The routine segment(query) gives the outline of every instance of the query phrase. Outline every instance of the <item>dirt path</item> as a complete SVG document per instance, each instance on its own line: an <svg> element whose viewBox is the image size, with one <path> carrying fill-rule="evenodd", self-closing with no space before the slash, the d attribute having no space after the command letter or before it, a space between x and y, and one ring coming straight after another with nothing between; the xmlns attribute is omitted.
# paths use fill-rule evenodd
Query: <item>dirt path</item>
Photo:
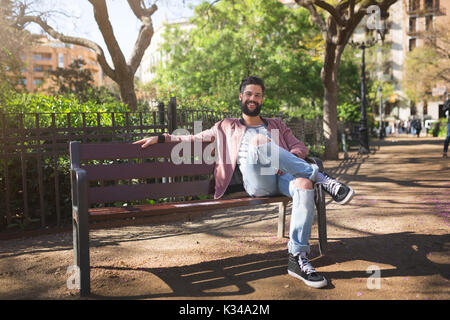
<svg viewBox="0 0 450 320"><path fill-rule="evenodd" d="M287 238L276 239L277 205L215 211L193 220L105 230L91 231L91 271L92 299L114 298L127 299L385 299L450 299L450 176L449 159L441 159L442 141L430 138L385 140L380 147L374 147L371 156L359 156L352 152L346 160L324 162L328 171L345 182L350 182L357 194L349 205L341 207L330 202L327 207L329 244L327 254L319 258L317 244L317 229L314 223L311 242L315 268L330 280L328 287L319 290L306 287L302 282L287 275ZM0 299L78 299L77 291L66 289L67 271L73 260L71 232L25 239L0 241Z"/></svg>

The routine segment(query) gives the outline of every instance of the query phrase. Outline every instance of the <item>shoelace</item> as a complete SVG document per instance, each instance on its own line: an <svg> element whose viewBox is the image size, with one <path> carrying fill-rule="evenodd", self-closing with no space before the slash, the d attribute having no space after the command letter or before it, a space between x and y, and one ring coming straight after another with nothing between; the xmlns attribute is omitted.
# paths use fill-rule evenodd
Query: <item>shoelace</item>
<svg viewBox="0 0 450 320"><path fill-rule="evenodd" d="M327 181L322 183L323 185L327 190L329 192L333 195L337 195L338 191L341 186L341 184L335 180L328 177L326 177L326 179Z"/></svg>
<svg viewBox="0 0 450 320"><path fill-rule="evenodd" d="M300 266L303 272L307 273L305 274L310 274L316 272L314 267L311 264L308 258L304 256L300 256L299 258Z"/></svg>

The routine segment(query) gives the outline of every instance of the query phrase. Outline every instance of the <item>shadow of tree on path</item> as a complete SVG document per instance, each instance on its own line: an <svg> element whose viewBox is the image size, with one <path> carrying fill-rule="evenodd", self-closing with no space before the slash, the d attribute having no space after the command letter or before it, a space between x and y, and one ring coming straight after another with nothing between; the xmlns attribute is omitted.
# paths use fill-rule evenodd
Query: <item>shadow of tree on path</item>
<svg viewBox="0 0 450 320"><path fill-rule="evenodd" d="M136 296L121 296L115 297L92 294L92 298L103 299L126 299L196 297L223 297L249 294L256 291L248 282L262 279L286 275L287 261L287 253L284 249L260 254L252 254L182 266L162 268L141 268L117 267L97 265L91 268L103 270L137 271L151 273L159 278L171 289L170 293L152 293ZM313 259L314 265L318 268L340 263L357 260L367 261L373 264L393 265L392 269L382 269L381 278L440 275L447 280L450 279L450 263L437 263L430 260L428 255L440 253L446 257L444 261L449 261L450 243L450 235L430 235L402 232L388 234L336 239L328 244L328 254ZM351 271L321 272L331 281L325 289L333 289L332 280L339 279L368 278L366 271L355 270ZM237 289L232 291L222 289L231 287ZM95 279L92 289L95 293Z"/></svg>

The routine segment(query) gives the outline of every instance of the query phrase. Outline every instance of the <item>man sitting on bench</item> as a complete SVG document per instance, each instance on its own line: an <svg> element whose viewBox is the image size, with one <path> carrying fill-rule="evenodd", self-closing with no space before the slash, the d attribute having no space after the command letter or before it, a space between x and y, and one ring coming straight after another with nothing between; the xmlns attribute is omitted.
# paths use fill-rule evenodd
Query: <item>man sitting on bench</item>
<svg viewBox="0 0 450 320"><path fill-rule="evenodd" d="M264 99L263 95L265 88L262 79L255 77L249 77L241 81L239 98L241 102L242 119L227 118L218 122L211 128L194 135L184 135L180 136L165 134L147 138L134 142L144 148L156 143L183 141L214 141L216 145L215 182L215 199L222 197L225 193L235 173L242 173L243 183L246 192L252 197L269 196L282 194L292 198L292 210L289 235L290 239L288 243L288 274L302 280L309 286L316 288L321 288L327 285L327 280L321 275L316 272L307 257L310 251L309 243L314 213L314 183L320 183L325 191L330 194L337 203L342 204L349 203L355 192L349 187L324 172L319 172L318 165L310 164L304 160L308 154L306 146L295 137L290 129L279 119L266 119L259 116Z"/></svg>

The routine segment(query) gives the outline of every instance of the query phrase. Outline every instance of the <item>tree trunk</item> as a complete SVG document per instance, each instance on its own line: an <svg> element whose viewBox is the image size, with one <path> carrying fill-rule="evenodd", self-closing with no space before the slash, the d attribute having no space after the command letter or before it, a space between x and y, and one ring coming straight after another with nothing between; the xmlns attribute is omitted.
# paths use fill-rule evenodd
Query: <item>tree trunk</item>
<svg viewBox="0 0 450 320"><path fill-rule="evenodd" d="M324 104L323 108L324 118L325 156L328 159L338 159L337 107L338 81L338 73L341 55L356 27L367 13L367 8L372 5L376 5L382 13L387 12L388 8L399 0L370 0L358 1L354 0L342 1L331 1L336 4L331 4L327 1L319 0L295 0L296 3L306 8L310 12L312 20L319 28L326 43L324 66L321 72L321 77L324 88ZM327 12L328 16L325 20L317 8Z"/></svg>
<svg viewBox="0 0 450 320"><path fill-rule="evenodd" d="M128 106L132 111L136 111L137 105L137 99L135 91L134 83L133 78L134 75L131 75L131 79L126 78L122 81L118 82L119 87L120 89L120 93L121 99L123 103L128 105Z"/></svg>
<svg viewBox="0 0 450 320"><path fill-rule="evenodd" d="M337 121L337 117L338 87L336 82L333 82L326 85L324 84L324 93L323 116L323 126L325 142L325 153L324 158L330 160L338 160L338 138Z"/></svg>
<svg viewBox="0 0 450 320"><path fill-rule="evenodd" d="M337 46L331 42L327 42L325 54L324 65L321 72L321 77L324 89L323 116L323 124L325 148L325 152L324 159L337 160L339 151L338 146L337 114L338 94L338 74L340 57L344 47L342 46Z"/></svg>
<svg viewBox="0 0 450 320"><path fill-rule="evenodd" d="M129 63L127 63L115 36L111 25L105 0L89 0L93 7L95 19L110 54L114 66L114 70L106 60L103 49L98 44L93 41L79 37L74 37L65 35L57 31L46 22L41 15L26 15L27 8L27 4L18 3L18 9L19 13L16 19L16 27L22 30L27 23L37 23L47 33L54 38L63 42L86 47L92 49L97 55L97 60L105 74L118 84L122 102L128 105L131 110L136 110L137 106L137 99L134 86L134 76L145 52L150 43L154 33L151 17L158 7L154 4L148 9L143 0L127 0L130 7L134 14L142 23Z"/></svg>

